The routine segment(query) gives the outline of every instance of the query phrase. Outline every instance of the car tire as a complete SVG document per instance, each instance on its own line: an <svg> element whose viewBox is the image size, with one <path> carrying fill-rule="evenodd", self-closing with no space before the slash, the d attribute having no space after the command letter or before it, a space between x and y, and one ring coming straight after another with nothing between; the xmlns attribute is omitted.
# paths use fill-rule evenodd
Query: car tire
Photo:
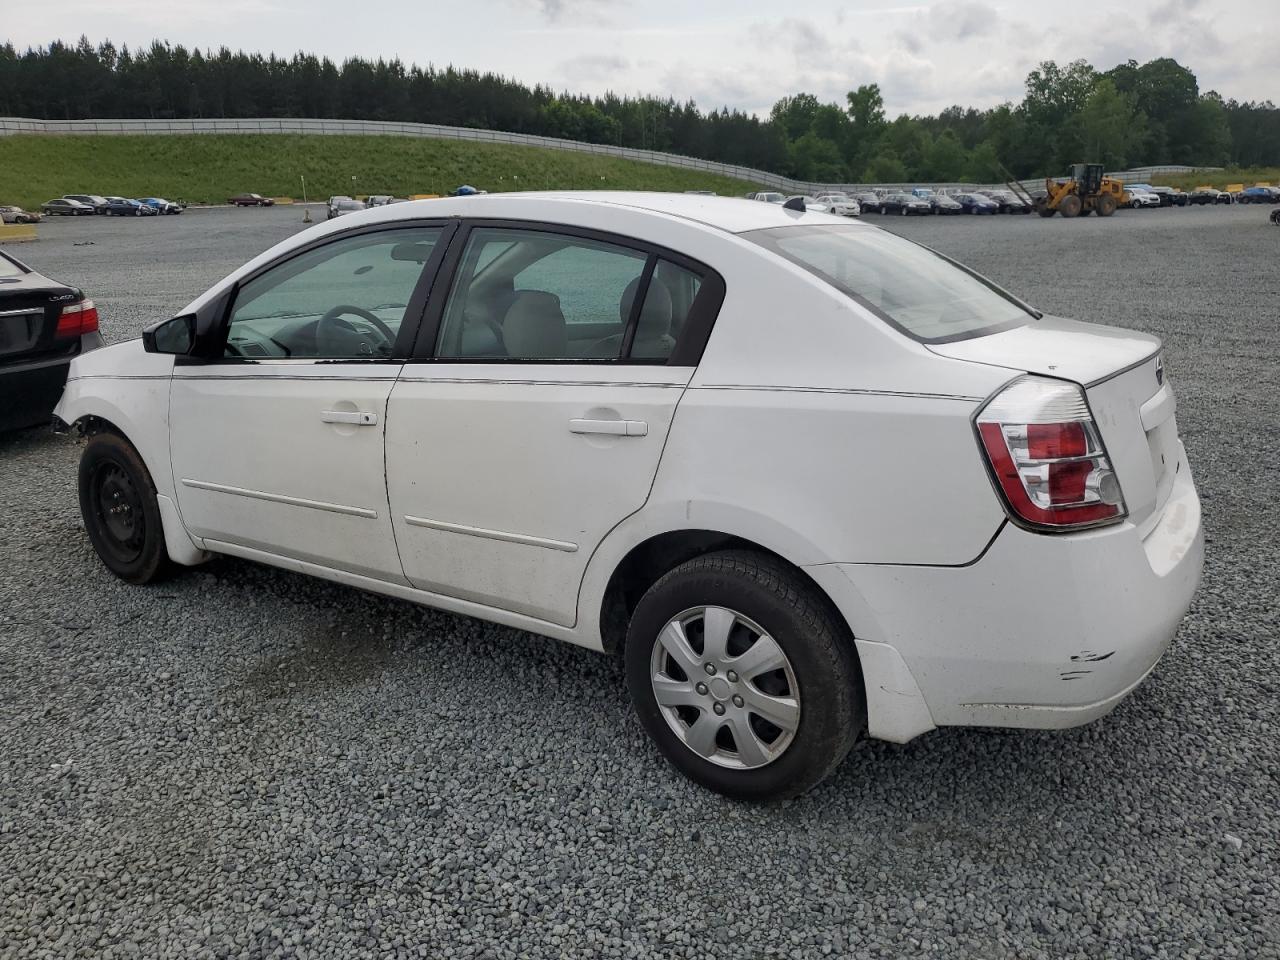
<svg viewBox="0 0 1280 960"><path fill-rule="evenodd" d="M115 433L97 433L90 438L81 456L78 473L79 499L82 516L90 541L105 566L121 579L131 584L146 584L162 578L172 570L172 564L167 553L155 487L149 472L134 447Z"/></svg>
<svg viewBox="0 0 1280 960"><path fill-rule="evenodd" d="M628 686L639 720L664 755L687 777L711 790L739 800L770 801L796 796L820 782L841 762L865 728L865 699L856 654L846 626L825 598L800 573L769 556L746 551L724 551L692 559L668 572L643 595L630 621L624 654ZM708 651L705 632L709 618L722 625L724 655ZM752 709L753 705L773 714L774 723ZM666 705L658 704L658 687L665 688ZM740 678L733 669L734 664L747 664Z"/></svg>

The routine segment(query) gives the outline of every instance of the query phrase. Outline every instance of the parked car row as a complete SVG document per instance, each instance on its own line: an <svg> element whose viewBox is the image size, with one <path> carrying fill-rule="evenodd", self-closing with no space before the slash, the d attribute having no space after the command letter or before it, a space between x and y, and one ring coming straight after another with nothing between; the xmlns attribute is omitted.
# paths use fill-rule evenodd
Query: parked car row
<svg viewBox="0 0 1280 960"><path fill-rule="evenodd" d="M803 201L805 211L826 212L845 217L860 217L861 207L857 199L842 192L831 191L817 195L793 195L789 196L776 192L763 191L745 194L748 199L769 203L784 204Z"/></svg>
<svg viewBox="0 0 1280 960"><path fill-rule="evenodd" d="M871 213L902 215L925 215L1031 213L1034 206L1013 190L1001 188L949 189L939 191L929 187L916 187L911 189L878 188L851 194L829 193L803 198L808 208L850 216ZM1124 205L1132 209L1213 204L1249 203L1280 203L1280 187L1262 184L1230 192L1202 186L1189 193L1174 187L1133 183L1125 185ZM795 199L779 192L763 191L747 194L747 199L780 204Z"/></svg>
<svg viewBox="0 0 1280 960"><path fill-rule="evenodd" d="M1004 213L1029 213L1032 207L1010 190L993 188L985 189L939 191L924 187L916 187L911 190L889 191L885 190L869 191L856 195L863 211L902 215L948 215L963 214L976 215Z"/></svg>
<svg viewBox="0 0 1280 960"><path fill-rule="evenodd" d="M173 215L181 214L187 205L184 201L171 201L158 197L148 197L137 199L114 196L86 195L65 195L45 202L42 206L43 214L51 216L89 216L93 215L138 216Z"/></svg>
<svg viewBox="0 0 1280 960"><path fill-rule="evenodd" d="M1259 184L1254 186L1231 191L1219 190L1210 186L1201 186L1185 195L1187 205L1208 205L1242 203L1258 203L1271 204L1280 203L1280 188L1264 184ZM1165 188L1152 188L1158 191Z"/></svg>

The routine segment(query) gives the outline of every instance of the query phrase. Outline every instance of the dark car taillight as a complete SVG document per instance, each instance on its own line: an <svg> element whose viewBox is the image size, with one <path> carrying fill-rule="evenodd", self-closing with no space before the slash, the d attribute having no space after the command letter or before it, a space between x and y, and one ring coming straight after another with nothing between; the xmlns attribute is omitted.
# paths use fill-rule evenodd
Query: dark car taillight
<svg viewBox="0 0 1280 960"><path fill-rule="evenodd" d="M64 306L58 319L55 335L59 339L68 339L97 331L99 327L99 316L96 306L92 300L85 299L77 303Z"/></svg>
<svg viewBox="0 0 1280 960"><path fill-rule="evenodd" d="M1126 511L1120 486L1081 387L1064 381L1028 376L1014 381L987 403L976 419L978 434L993 475L1014 518L1023 524L1044 530L1067 531L1122 519Z"/></svg>

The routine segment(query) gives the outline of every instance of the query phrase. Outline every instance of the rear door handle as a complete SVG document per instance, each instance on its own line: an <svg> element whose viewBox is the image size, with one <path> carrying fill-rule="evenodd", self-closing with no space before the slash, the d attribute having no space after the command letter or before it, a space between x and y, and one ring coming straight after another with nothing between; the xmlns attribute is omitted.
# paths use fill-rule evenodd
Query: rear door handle
<svg viewBox="0 0 1280 960"><path fill-rule="evenodd" d="M599 434L619 436L647 436L647 422L632 420L570 419L569 423L570 431L577 434Z"/></svg>
<svg viewBox="0 0 1280 960"><path fill-rule="evenodd" d="M326 410L321 412L321 421L327 423L336 423L360 425L377 425L379 416L375 413L356 411L342 411Z"/></svg>

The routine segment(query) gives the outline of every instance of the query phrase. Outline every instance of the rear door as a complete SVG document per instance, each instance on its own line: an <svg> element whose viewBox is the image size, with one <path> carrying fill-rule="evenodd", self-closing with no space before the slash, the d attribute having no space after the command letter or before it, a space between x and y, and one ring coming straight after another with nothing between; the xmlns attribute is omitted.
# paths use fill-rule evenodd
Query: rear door
<svg viewBox="0 0 1280 960"><path fill-rule="evenodd" d="M590 555L612 527L644 505L680 398L692 375L724 291L715 273L670 251L658 251L629 240L556 226L476 224L454 243L456 259L450 295L423 327L423 337L390 396L386 445L388 489L393 524L406 577L415 587L568 626L575 624L578 590Z"/></svg>

